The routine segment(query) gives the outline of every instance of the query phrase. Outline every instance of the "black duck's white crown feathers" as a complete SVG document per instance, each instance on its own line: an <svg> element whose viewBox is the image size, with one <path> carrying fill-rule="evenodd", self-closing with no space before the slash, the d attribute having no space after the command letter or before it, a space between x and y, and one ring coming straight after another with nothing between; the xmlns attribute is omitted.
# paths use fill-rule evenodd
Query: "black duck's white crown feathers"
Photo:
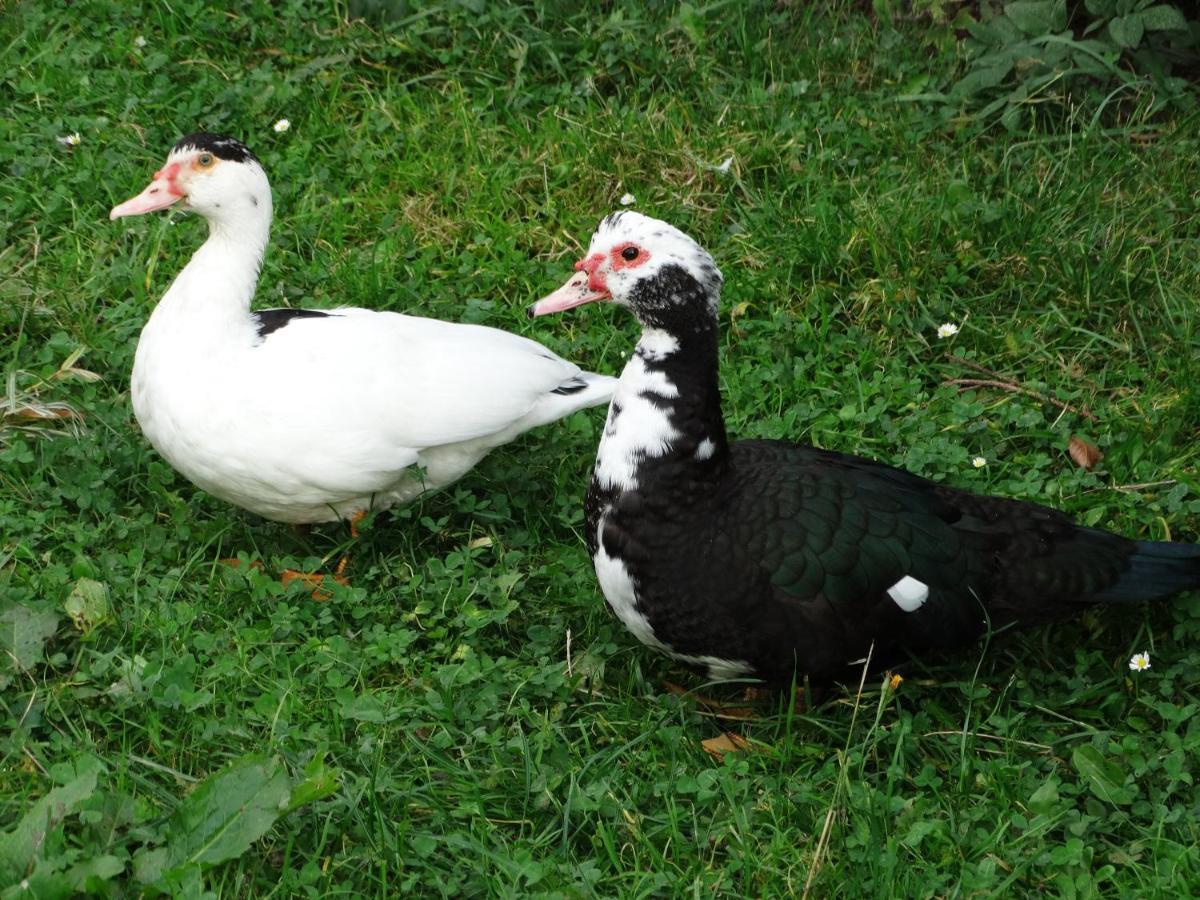
<svg viewBox="0 0 1200 900"><path fill-rule="evenodd" d="M621 210L610 214L602 220L592 238L590 252L598 251L617 241L629 241L650 250L651 260L644 271L646 275L656 274L664 267L672 264L680 266L699 281L708 290L718 294L723 284L723 277L711 255L693 238L668 223L631 210Z"/></svg>

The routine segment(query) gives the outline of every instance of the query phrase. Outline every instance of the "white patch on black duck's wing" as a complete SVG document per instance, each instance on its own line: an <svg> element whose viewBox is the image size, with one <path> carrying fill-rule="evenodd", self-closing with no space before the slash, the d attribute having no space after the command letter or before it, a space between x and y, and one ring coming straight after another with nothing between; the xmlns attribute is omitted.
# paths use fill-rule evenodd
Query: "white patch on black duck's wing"
<svg viewBox="0 0 1200 900"><path fill-rule="evenodd" d="M928 599L931 590L926 584L910 576L906 575L886 590L888 594L898 607L906 612L913 612L920 608Z"/></svg>

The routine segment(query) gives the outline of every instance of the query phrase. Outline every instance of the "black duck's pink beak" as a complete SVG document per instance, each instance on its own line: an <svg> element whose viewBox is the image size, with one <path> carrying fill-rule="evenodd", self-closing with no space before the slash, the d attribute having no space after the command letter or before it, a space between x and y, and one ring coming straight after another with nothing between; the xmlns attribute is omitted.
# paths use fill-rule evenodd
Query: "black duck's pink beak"
<svg viewBox="0 0 1200 900"><path fill-rule="evenodd" d="M171 175L159 171L151 183L139 194L112 208L109 215L111 221L122 217L140 215L169 207L184 197L184 193L174 182Z"/></svg>
<svg viewBox="0 0 1200 900"><path fill-rule="evenodd" d="M581 268L560 288L530 306L528 310L528 316L533 317L560 312L591 302L611 299L611 293L606 290L594 290L589 285L589 273Z"/></svg>

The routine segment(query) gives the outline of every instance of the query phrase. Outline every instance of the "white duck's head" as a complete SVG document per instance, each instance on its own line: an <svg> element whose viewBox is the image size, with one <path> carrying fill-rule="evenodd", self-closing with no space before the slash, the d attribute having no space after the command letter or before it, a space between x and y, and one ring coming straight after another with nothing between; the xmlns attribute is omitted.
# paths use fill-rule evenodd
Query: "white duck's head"
<svg viewBox="0 0 1200 900"><path fill-rule="evenodd" d="M266 175L255 155L241 142L234 138L217 134L201 132L182 137L171 150L163 167L155 173L151 182L140 194L114 207L110 212L110 220L173 207L194 211L209 220L210 225L234 225L242 219L261 220L264 215L269 219L271 208L271 191Z"/></svg>
<svg viewBox="0 0 1200 900"><path fill-rule="evenodd" d="M575 264L576 274L560 288L530 307L529 314L535 316L561 311L594 301L609 301L629 308L644 326L668 327L698 320L714 320L723 278L713 259L697 242L670 224L633 211L618 211L602 220L592 238L586 256Z"/></svg>

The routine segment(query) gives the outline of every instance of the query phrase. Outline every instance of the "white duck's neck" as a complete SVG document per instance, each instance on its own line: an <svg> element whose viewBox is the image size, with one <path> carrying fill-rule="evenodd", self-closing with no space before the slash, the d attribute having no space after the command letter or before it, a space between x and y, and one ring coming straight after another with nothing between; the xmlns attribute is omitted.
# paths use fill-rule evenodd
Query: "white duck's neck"
<svg viewBox="0 0 1200 900"><path fill-rule="evenodd" d="M269 236L271 217L270 198L260 198L254 206L248 196L236 209L222 210L223 216L208 218L209 237L179 274L154 311L150 322L155 324L182 323L194 337L231 337L231 331L252 341L254 325L249 312Z"/></svg>

